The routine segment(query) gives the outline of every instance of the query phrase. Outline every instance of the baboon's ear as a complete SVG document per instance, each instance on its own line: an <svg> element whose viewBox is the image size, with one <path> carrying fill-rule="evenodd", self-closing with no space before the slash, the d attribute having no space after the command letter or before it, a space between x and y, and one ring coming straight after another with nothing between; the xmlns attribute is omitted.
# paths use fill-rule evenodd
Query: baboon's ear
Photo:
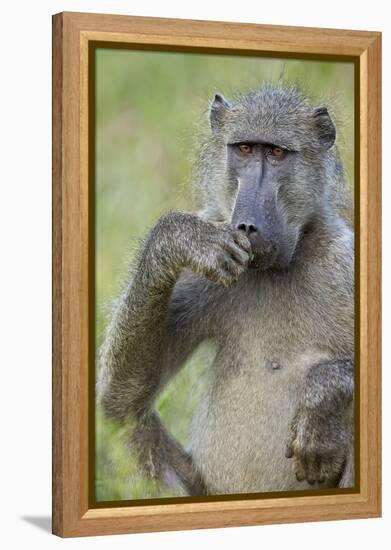
<svg viewBox="0 0 391 550"><path fill-rule="evenodd" d="M214 131L218 129L222 126L226 112L230 109L230 105L222 95L216 94L212 103L210 110L210 123L211 127Z"/></svg>
<svg viewBox="0 0 391 550"><path fill-rule="evenodd" d="M328 149L335 143L336 135L336 129L326 107L323 106L315 108L313 115L317 130L319 139L323 149Z"/></svg>

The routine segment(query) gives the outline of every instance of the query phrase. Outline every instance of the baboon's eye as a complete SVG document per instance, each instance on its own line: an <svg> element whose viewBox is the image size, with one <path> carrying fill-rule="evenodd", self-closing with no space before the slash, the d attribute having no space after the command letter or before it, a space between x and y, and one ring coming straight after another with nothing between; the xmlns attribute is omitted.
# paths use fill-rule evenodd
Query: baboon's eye
<svg viewBox="0 0 391 550"><path fill-rule="evenodd" d="M248 154L252 153L253 149L253 148L251 145L247 144L240 144L238 147L240 152L244 154Z"/></svg>
<svg viewBox="0 0 391 550"><path fill-rule="evenodd" d="M285 150L279 147L274 147L271 151L271 155L275 157L280 157L284 155L285 151Z"/></svg>
<svg viewBox="0 0 391 550"><path fill-rule="evenodd" d="M287 153L287 151L285 148L277 146L272 146L272 145L266 149L266 156L268 157L270 161L274 162L279 161L284 159Z"/></svg>

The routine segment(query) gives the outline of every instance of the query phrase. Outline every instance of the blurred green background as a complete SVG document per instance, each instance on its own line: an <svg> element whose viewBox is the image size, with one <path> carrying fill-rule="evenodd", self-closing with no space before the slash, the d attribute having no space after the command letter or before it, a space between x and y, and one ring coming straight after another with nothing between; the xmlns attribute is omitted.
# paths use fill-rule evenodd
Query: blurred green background
<svg viewBox="0 0 391 550"><path fill-rule="evenodd" d="M251 57L134 51L111 49L97 49L96 54L96 342L98 351L109 315L110 303L119 293L128 271L128 266L139 240L163 213L171 209L193 209L191 171L199 130L208 124L208 106L215 93L220 92L228 99L234 95L259 86L266 81L277 81L283 73L285 79L296 82L317 103L327 103L337 126L337 141L344 163L348 181L352 185L354 173L354 66L348 63L283 60ZM98 408L96 418L96 500L103 501L171 496L178 496L171 489L142 479L127 444L128 429L106 420ZM160 397L157 407L164 422L183 445L188 442L193 412L200 398L210 357L208 350L201 348Z"/></svg>

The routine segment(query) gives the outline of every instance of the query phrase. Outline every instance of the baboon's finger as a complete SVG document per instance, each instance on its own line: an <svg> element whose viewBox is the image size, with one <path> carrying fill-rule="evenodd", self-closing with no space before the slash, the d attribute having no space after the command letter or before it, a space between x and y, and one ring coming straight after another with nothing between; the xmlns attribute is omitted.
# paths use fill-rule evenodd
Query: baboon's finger
<svg viewBox="0 0 391 550"><path fill-rule="evenodd" d="M285 453L286 458L292 458L294 454L294 442L297 436L297 415L295 415L295 416L291 423L289 431L289 434L286 442Z"/></svg>
<svg viewBox="0 0 391 550"><path fill-rule="evenodd" d="M307 476L306 468L306 464L305 457L295 457L295 469L296 479L300 482L305 480Z"/></svg>
<svg viewBox="0 0 391 550"><path fill-rule="evenodd" d="M321 465L319 475L319 482L321 483L325 483L323 482L328 481L333 477L332 472L332 468L331 461L327 459L323 459L321 463Z"/></svg>
<svg viewBox="0 0 391 550"><path fill-rule="evenodd" d="M247 267L248 264L250 260L250 257L248 253L243 251L244 250L237 245L233 243L227 246L227 250L233 259L234 260L242 266Z"/></svg>
<svg viewBox="0 0 391 550"><path fill-rule="evenodd" d="M307 460L307 479L308 483L313 484L320 479L320 469L321 463L319 455L313 454L315 453L312 453L308 455Z"/></svg>
<svg viewBox="0 0 391 550"><path fill-rule="evenodd" d="M233 234L234 241L242 248L251 255L252 253L252 249L251 244L248 238L242 233L238 231L234 231Z"/></svg>
<svg viewBox="0 0 391 550"><path fill-rule="evenodd" d="M288 443L286 444L285 453L285 457L289 459L290 458L292 458L294 453L293 451L293 447L292 443Z"/></svg>

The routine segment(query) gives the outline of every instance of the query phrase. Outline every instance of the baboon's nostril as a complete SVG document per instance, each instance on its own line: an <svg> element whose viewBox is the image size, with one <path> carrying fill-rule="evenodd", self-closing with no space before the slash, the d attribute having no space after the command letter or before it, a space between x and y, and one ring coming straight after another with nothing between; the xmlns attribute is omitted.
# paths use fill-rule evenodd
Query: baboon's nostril
<svg viewBox="0 0 391 550"><path fill-rule="evenodd" d="M257 232L257 228L254 224L241 222L243 223L241 223L237 225L237 229L240 231L243 231L246 235L250 235L251 233L255 233Z"/></svg>

